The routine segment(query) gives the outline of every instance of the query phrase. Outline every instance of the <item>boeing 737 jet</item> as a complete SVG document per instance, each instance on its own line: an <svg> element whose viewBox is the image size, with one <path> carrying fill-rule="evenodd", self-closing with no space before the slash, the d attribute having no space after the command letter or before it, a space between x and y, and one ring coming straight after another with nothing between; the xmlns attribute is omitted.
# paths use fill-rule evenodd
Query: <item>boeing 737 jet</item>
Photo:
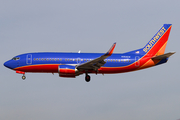
<svg viewBox="0 0 180 120"><path fill-rule="evenodd" d="M162 64L167 62L168 58L176 52L171 52L164 54L166 46L172 25L170 24L164 24L160 29L145 46L139 49L124 53L120 54L116 53L113 53L116 43L114 43L107 53L79 53L81 52L75 53L53 52L45 52L29 53L18 55L14 57L10 60L4 63L4 66L13 70L20 74L23 74L22 79L25 80L25 73L29 72L38 73L58 73L60 77L67 77L74 78L82 74L85 74L85 80L89 83L90 79L89 73L102 74L107 74L120 73L134 71L143 69Z"/></svg>

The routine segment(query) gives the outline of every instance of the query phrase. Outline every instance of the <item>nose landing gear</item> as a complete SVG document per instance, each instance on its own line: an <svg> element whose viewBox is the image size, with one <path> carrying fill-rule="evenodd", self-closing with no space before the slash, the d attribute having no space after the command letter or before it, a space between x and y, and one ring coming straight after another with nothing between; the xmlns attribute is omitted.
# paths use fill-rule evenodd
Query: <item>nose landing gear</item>
<svg viewBox="0 0 180 120"><path fill-rule="evenodd" d="M22 79L25 80L26 78L25 74L23 74Z"/></svg>
<svg viewBox="0 0 180 120"><path fill-rule="evenodd" d="M25 80L26 79L25 72L21 71L16 71L16 73L21 74L23 74L22 79Z"/></svg>

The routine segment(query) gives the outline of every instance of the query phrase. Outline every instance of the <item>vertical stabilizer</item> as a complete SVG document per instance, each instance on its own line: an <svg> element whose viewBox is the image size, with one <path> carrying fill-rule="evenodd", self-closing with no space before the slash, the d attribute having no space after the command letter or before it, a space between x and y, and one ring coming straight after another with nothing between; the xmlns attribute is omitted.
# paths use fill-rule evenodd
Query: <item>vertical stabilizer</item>
<svg viewBox="0 0 180 120"><path fill-rule="evenodd" d="M160 55L164 54L166 46L170 32L172 25L173 24L164 24L160 29L153 37L145 46L143 49L143 52L144 50L145 54L148 54L154 56Z"/></svg>

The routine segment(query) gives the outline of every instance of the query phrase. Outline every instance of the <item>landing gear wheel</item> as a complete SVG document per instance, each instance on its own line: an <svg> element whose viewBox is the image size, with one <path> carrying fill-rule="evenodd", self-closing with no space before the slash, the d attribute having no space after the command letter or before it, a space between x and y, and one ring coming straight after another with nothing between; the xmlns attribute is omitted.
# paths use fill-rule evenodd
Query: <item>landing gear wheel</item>
<svg viewBox="0 0 180 120"><path fill-rule="evenodd" d="M90 81L90 77L91 76L87 75L85 77L86 82L89 82Z"/></svg>
<svg viewBox="0 0 180 120"><path fill-rule="evenodd" d="M22 78L24 81L26 78L26 76L23 75Z"/></svg>

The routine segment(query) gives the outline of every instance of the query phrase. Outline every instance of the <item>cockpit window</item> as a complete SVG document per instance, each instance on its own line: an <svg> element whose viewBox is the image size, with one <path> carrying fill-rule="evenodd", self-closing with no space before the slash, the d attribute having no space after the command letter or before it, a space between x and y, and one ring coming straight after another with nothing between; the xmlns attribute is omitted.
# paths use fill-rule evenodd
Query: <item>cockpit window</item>
<svg viewBox="0 0 180 120"><path fill-rule="evenodd" d="M17 57L13 57L15 58L12 58L12 60L19 60L21 58Z"/></svg>

